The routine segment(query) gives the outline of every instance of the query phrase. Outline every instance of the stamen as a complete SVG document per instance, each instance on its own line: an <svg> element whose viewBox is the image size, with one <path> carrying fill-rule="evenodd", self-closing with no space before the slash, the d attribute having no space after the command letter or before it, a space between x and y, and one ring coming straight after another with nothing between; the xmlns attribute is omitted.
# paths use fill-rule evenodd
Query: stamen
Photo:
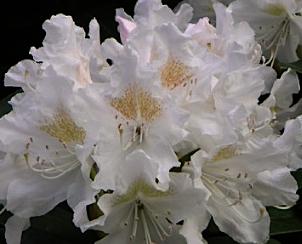
<svg viewBox="0 0 302 244"><path fill-rule="evenodd" d="M270 30L266 31L263 35L257 37L257 39L265 49L270 50L271 54L269 58L264 64L266 65L270 63L272 67L278 54L278 53L280 46L284 46L286 42L289 32L290 25L289 24L289 20L286 16L283 21L281 21L279 25L273 26L272 30Z"/></svg>
<svg viewBox="0 0 302 244"><path fill-rule="evenodd" d="M143 126L142 124L139 131L139 135L140 137L139 142L142 143L143 139Z"/></svg>
<svg viewBox="0 0 302 244"><path fill-rule="evenodd" d="M140 211L141 215L141 218L143 226L145 239L145 243L148 244L152 244L152 241L148 225L146 220L145 215L143 210Z"/></svg>
<svg viewBox="0 0 302 244"><path fill-rule="evenodd" d="M286 11L282 5L280 4L268 4L266 8L265 9L266 12L270 14L275 16L279 16L286 13Z"/></svg>
<svg viewBox="0 0 302 244"><path fill-rule="evenodd" d="M164 240L163 236L162 235L162 234L167 237L169 236L169 235L164 228L162 224L161 224L157 215L155 216L153 215L152 210L146 203L145 205L144 205L147 211L146 212L148 215L150 220L157 232L159 237L160 237L161 240Z"/></svg>
<svg viewBox="0 0 302 244"><path fill-rule="evenodd" d="M134 210L134 217L133 224L132 233L130 237L130 240L134 240L136 236L138 223L139 219L138 212L138 203L135 203Z"/></svg>
<svg viewBox="0 0 302 244"><path fill-rule="evenodd" d="M52 120L50 122L46 122L44 125L40 126L40 129L48 134L53 137L57 139L65 145L74 143L83 144L86 136L86 134L85 130L81 127L77 126L76 124L68 113L63 109L59 109Z"/></svg>
<svg viewBox="0 0 302 244"><path fill-rule="evenodd" d="M278 209L285 210L292 208L294 205L295 204L291 205L283 205L273 206Z"/></svg>
<svg viewBox="0 0 302 244"><path fill-rule="evenodd" d="M46 165L44 160L40 161L35 164L36 165L31 164L27 156L26 158L26 162L29 168L35 172L39 173L43 178L50 179L55 179L60 177L73 170L79 166L80 162L75 158L73 160L67 161L64 162L59 165L56 164L52 161L48 161Z"/></svg>
<svg viewBox="0 0 302 244"><path fill-rule="evenodd" d="M233 157L237 155L237 151L235 147L231 146L226 146L228 147L223 148L217 152L214 156L211 161L216 161L225 160Z"/></svg>
<svg viewBox="0 0 302 244"><path fill-rule="evenodd" d="M0 216L6 211L6 207L4 205L3 207L0 211Z"/></svg>
<svg viewBox="0 0 302 244"><path fill-rule="evenodd" d="M202 174L202 178L204 182L209 189L209 190L213 192L216 198L220 199L218 204L222 204L225 200L228 203L227 206L231 206L241 202L242 198L242 193L246 194L250 194L251 190L249 182L247 178L241 178L239 183L239 179L244 173L240 173L235 174L235 171L232 177L228 174L227 176L225 170L223 170L219 173L216 168L214 173L209 169L203 169ZM238 191L235 189L239 189Z"/></svg>
<svg viewBox="0 0 302 244"><path fill-rule="evenodd" d="M145 196L151 197L154 198L167 196L171 195L171 191L169 190L164 192L156 189L152 186L147 184L142 180L138 180L129 187L129 189L126 194L121 195L116 198L115 201L114 205L118 205L123 203L130 202L134 199L140 194L142 194Z"/></svg>
<svg viewBox="0 0 302 244"><path fill-rule="evenodd" d="M186 86L188 82L192 79L193 75L190 71L189 67L177 59L173 58L169 58L167 62L163 67L161 71L161 81L163 86L171 90L181 85L185 85Z"/></svg>
<svg viewBox="0 0 302 244"><path fill-rule="evenodd" d="M121 97L113 98L110 104L114 108L126 118L126 119L135 121L139 123L146 122L151 122L155 120L161 113L162 108L160 102L152 96L149 92L138 86L133 85L126 89L124 93Z"/></svg>
<svg viewBox="0 0 302 244"><path fill-rule="evenodd" d="M120 137L120 144L122 148L123 145L123 131L122 124L119 124L118 126L118 130Z"/></svg>
<svg viewBox="0 0 302 244"><path fill-rule="evenodd" d="M147 213L151 222L155 229L157 234L162 242L164 239L162 235L156 222L155 221L154 217L153 217L151 213L150 215L148 211Z"/></svg>
<svg viewBox="0 0 302 244"><path fill-rule="evenodd" d="M136 205L131 205L131 207L126 218L125 219L124 223L123 221L123 226L121 226L122 228L129 225L129 218L131 217L134 210L134 206Z"/></svg>

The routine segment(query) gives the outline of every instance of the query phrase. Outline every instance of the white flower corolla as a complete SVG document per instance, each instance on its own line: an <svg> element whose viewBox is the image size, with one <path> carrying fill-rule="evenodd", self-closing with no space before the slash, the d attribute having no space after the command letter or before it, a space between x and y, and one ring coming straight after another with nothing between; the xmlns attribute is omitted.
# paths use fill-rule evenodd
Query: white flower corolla
<svg viewBox="0 0 302 244"><path fill-rule="evenodd" d="M258 41L269 58L268 61L273 64L276 57L283 62L292 62L298 60L296 50L299 44L301 44L301 28L302 18L299 13L301 9L295 0L272 0L274 1L266 0L265 1L259 0L255 1L243 0L237 0L230 4L229 8L236 22L247 21L254 30L256 34L256 40ZM245 10L249 8L249 12Z"/></svg>
<svg viewBox="0 0 302 244"><path fill-rule="evenodd" d="M275 81L271 89L270 95L263 103L264 105L269 107L276 112L280 110L288 109L291 105L292 105L293 101L292 95L299 92L300 88L299 81L298 77L295 71L288 69L287 71L283 73L281 77Z"/></svg>
<svg viewBox="0 0 302 244"><path fill-rule="evenodd" d="M216 15L216 28L209 24L207 17L201 19L195 24L190 24L186 30L185 33L189 35L203 46L207 46L209 52L214 54L224 62L222 67L220 68L222 73L226 69L233 69L240 68L245 65L249 66L258 64L261 57L261 47L256 41L254 32L246 22L234 23L231 13L222 3L216 3L212 5Z"/></svg>
<svg viewBox="0 0 302 244"><path fill-rule="evenodd" d="M253 65L257 65L259 63L262 54L260 46L255 39L255 35L254 31L250 28L249 24L245 22L240 22L236 23L233 18L230 12L224 5L220 3L213 4L216 15L216 25L217 33L220 37L216 46L219 47L220 45L220 50L226 55L224 56L230 55L229 62L235 62L236 59L240 62L243 64Z"/></svg>
<svg viewBox="0 0 302 244"><path fill-rule="evenodd" d="M180 165L172 148L176 144L181 141L187 133L183 128L185 122L187 118L187 113L176 106L173 101L167 95L162 92L160 87L156 86L156 77L152 72L144 70L138 62L138 58L133 50L125 47L118 59L113 59L110 76L111 80L111 84L104 93L97 92L99 97L103 97L104 103L100 108L102 115L102 126L100 138L97 144L93 157L97 163L100 170L95 179L95 186L100 189L115 189L117 179L124 178L125 181L130 180L123 176L123 169L128 168L127 163L127 158L134 152L139 149L144 151L149 158L150 164L148 167L150 171L150 180L155 182L156 177L159 181L158 186L167 187L169 180L169 171L172 167Z"/></svg>
<svg viewBox="0 0 302 244"><path fill-rule="evenodd" d="M237 241L244 243L264 243L267 239L269 235L269 217L264 206L281 205L294 205L298 198L296 194L297 184L295 180L291 175L288 166L291 160L291 150L288 146L284 147L287 138L276 139L276 137L261 138L254 137L243 143L239 143L225 146L217 147L208 152L201 150L196 153L191 157L192 161L185 166L184 170L190 171L194 176L196 186L204 186L212 193L207 204L208 209L218 227ZM277 142L281 140L284 142Z"/></svg>
<svg viewBox="0 0 302 244"><path fill-rule="evenodd" d="M231 16L222 5L215 5L220 17L219 33L205 21L202 27L209 28L205 32L214 38L217 45L223 44L228 48L224 55L217 55L206 45L200 45L199 40L194 38L194 26L191 25L192 29L188 28L188 32L183 33L174 25L170 23L158 27L148 34L137 31L123 46L112 42L105 43L110 51L110 56L114 62L118 62L119 57L125 53L126 46L134 49L139 55L140 62L146 69L153 70L158 76L157 80L165 93L171 95L179 106L189 112L191 116L186 128L190 131L192 136L189 140L197 145L222 142L226 144L233 142L237 137L235 130L239 124L238 120L244 121L245 125L257 106L259 96L269 87L275 78L275 72L270 68L258 65L259 55L254 59L250 54L249 42L256 45L253 31L246 25L239 25L234 29ZM246 38L236 39L241 31L245 31L247 26L250 35ZM224 15L228 16L229 24L221 24ZM233 30L233 34L227 33L229 29ZM241 43L243 48L237 48ZM229 40L230 46L225 45ZM263 118L264 122L268 120Z"/></svg>
<svg viewBox="0 0 302 244"><path fill-rule="evenodd" d="M207 192L202 189L194 189L189 175L181 173L172 173L169 188L165 191L160 191L145 182L143 178L133 178L133 181L126 192L115 192L112 194L105 194L99 198L98 205L104 214L96 222L98 229L110 234L96 243L144 243L148 244L155 243L174 243L171 238L175 235L178 236L176 243L187 243L191 244L204 243L201 238L189 237L197 242L191 241L186 236L191 234L192 230L183 228L180 232L180 236L178 232L181 226L176 224L191 218L197 208L205 209L205 204L207 197ZM186 237L186 240L181 236L182 235Z"/></svg>
<svg viewBox="0 0 302 244"><path fill-rule="evenodd" d="M123 9L118 9L117 11L116 20L119 24L119 29L121 37L121 40L125 43L130 35L135 29L147 29L150 31L156 27L168 23L173 23L178 27L183 30L191 19L193 14L192 8L187 4L183 4L175 14L167 5L163 5L160 0L139 0L135 7L134 14L133 18L125 13Z"/></svg>
<svg viewBox="0 0 302 244"><path fill-rule="evenodd" d="M206 48L199 45L189 37L184 34L173 24L167 24L156 28L147 38L143 33L137 33L137 35L128 40L127 44L137 51L141 60L141 63L145 65L146 69L152 70L157 76L157 85L162 88L163 91L173 97L173 98L179 105L183 105L189 102L193 99L193 91L196 87L197 83L200 83L212 74L211 72L213 64L212 57L207 57L208 53ZM145 48L143 48L143 43L145 43Z"/></svg>
<svg viewBox="0 0 302 244"><path fill-rule="evenodd" d="M85 38L85 31L81 28L75 25L71 17L60 14L58 14L45 21L43 27L46 32L46 36L43 42L43 47L37 49L34 47L31 48L30 52L36 62L42 62L44 67L51 65L58 74L62 76L68 76L68 78L74 81L76 87L82 87L93 82L93 81L100 82L99 71L108 65L100 53L100 49L99 26L95 18L90 22L89 29L89 38Z"/></svg>
<svg viewBox="0 0 302 244"><path fill-rule="evenodd" d="M25 93L26 92L35 91L35 88L37 83L41 78L42 75L43 77L43 72L41 68L41 64L35 62L31 60L24 60L22 61L21 61L17 64L9 69L9 71L5 74L5 78L4 82L5 86L21 87Z"/></svg>
<svg viewBox="0 0 302 244"><path fill-rule="evenodd" d="M190 5L193 9L193 17L191 21L193 23L197 23L201 17L208 17L213 25L214 24L216 23L215 18L215 11L213 5L214 4L218 2L219 2L227 6L234 0L185 0L181 2L180 3L176 8L176 11L182 4L186 3Z"/></svg>
<svg viewBox="0 0 302 244"><path fill-rule="evenodd" d="M177 26L171 23L167 23L157 27L153 30L141 29L136 31L135 35L132 35L124 45L119 44L113 40L105 41L102 46L104 55L112 60L119 63L121 58L126 56L126 50L131 49L136 52L141 66L156 76L154 82L167 96L171 96L174 101L183 108L187 104L195 100L203 100L199 94L194 97L194 89L195 91L198 83L200 87L203 87L202 92L206 95L208 90L207 78L211 77L215 69L218 69L215 57L207 51L207 47L200 46L196 41L186 34L180 31Z"/></svg>
<svg viewBox="0 0 302 244"><path fill-rule="evenodd" d="M137 28L134 34L129 37L124 45L119 44L113 40L108 41L103 44L104 49L103 54L117 63L120 56L125 55L125 47L133 49L138 53L139 62L148 70L153 70L158 76L159 85L176 100L178 104L183 107L190 103L198 101L203 102L212 100L209 95L211 92L211 77L242 69L259 69L260 73L275 73L271 70L266 70L258 65L261 55L261 51L255 40L253 30L245 23L234 24L231 14L227 10L222 4L215 4L215 10L219 19L217 30L208 23L207 19L200 20L196 25L190 24L183 33L173 22L167 23L162 23L152 29L145 27ZM243 89L245 94L250 92L250 89ZM270 80L266 77L262 79ZM260 80L258 84L263 84Z"/></svg>
<svg viewBox="0 0 302 244"><path fill-rule="evenodd" d="M295 117L301 114L301 101L297 103L293 106L293 99L292 95L298 93L300 89L299 80L297 74L292 70L290 69L283 73L281 77L275 81L272 87L270 92L270 96L262 103L262 106L269 108L272 112L273 116L273 121L271 121L272 125L275 129L277 133L284 128L286 121Z"/></svg>
<svg viewBox="0 0 302 244"><path fill-rule="evenodd" d="M5 209L12 212L16 218L26 219L44 214L49 211L62 201L67 200L70 206L76 211L75 215L87 216L86 209L81 207L84 201L87 205L95 201L94 196L96 192L89 185L90 170L93 163L88 156L96 139L95 135L96 129L88 126L84 118L89 118L86 110L82 110L82 116L75 117L72 112L78 109L78 105L81 100L73 90L73 81L58 75L49 67L45 69L44 77L36 85L36 93L23 97L22 103L13 104L13 111L1 118L0 123L0 142L1 150L7 154L0 165L1 171L1 189L0 198L5 201ZM7 226L7 233L12 232L11 227L17 233L23 230L14 219ZM18 243L9 240L8 243ZM78 225L77 219L74 224Z"/></svg>
<svg viewBox="0 0 302 244"><path fill-rule="evenodd" d="M299 169L302 165L302 160L301 162L302 156L301 152L302 140L302 119L301 115L296 118L287 120L284 126L284 130L281 136L276 140L275 144L278 148L289 151L288 152L288 156L287 165L290 169L295 170Z"/></svg>
<svg viewBox="0 0 302 244"><path fill-rule="evenodd" d="M223 74L217 79L213 92L216 107L220 107L225 110L225 109L229 110L236 105L243 105L246 109L250 111L254 109L258 102L258 99L263 92L267 89L268 83L272 83L276 76L275 72L271 68L259 65L260 66L250 67L246 69L235 70L235 71Z"/></svg>
<svg viewBox="0 0 302 244"><path fill-rule="evenodd" d="M265 87L265 82L275 76L271 69L260 65L259 67L237 70L212 78L209 82L209 88L197 85L193 92L193 96L201 98L186 107L190 113L190 117L185 127L189 132L189 140L195 143L197 148L209 149L221 145L228 145L236 142L239 138L251 136L255 134L266 136L272 134L272 129L270 125L273 116L269 108L258 105L258 99Z"/></svg>

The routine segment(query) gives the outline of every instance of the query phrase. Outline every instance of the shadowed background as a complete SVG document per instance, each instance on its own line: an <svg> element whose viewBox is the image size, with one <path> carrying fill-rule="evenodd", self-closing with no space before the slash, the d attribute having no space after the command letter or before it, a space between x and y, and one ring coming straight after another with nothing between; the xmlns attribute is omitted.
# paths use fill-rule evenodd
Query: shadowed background
<svg viewBox="0 0 302 244"><path fill-rule="evenodd" d="M4 75L11 66L24 59L31 58L29 54L29 50L31 46L40 47L44 38L45 34L41 24L52 15L60 13L67 15L71 15L78 26L83 27L87 32L90 20L95 17L99 23L101 31L100 35L102 40L111 37L119 38L117 30L117 24L114 19L116 8L123 8L132 16L136 0L88 0L84 1L68 0L43 0L41 1L7 1L0 3L1 14L0 19L1 42L0 49L0 66L1 94L0 99L17 90L14 88L8 88L3 86ZM181 0L165 0L162 2L174 8Z"/></svg>

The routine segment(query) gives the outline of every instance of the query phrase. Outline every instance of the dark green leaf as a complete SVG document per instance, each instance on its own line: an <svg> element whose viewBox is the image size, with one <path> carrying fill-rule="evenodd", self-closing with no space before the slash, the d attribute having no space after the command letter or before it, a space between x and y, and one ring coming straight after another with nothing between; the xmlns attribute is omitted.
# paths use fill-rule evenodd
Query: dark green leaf
<svg viewBox="0 0 302 244"><path fill-rule="evenodd" d="M207 238L208 244L237 244L237 242L236 242L229 237L227 236L219 236L215 237ZM282 243L274 239L270 239L266 244L280 244Z"/></svg>
<svg viewBox="0 0 302 244"><path fill-rule="evenodd" d="M297 61L292 63L279 63L280 67L283 69L291 68L292 69L297 72L302 73L302 60Z"/></svg>
<svg viewBox="0 0 302 244"><path fill-rule="evenodd" d="M279 242L279 241L274 239L270 239L266 244L281 244L281 242Z"/></svg>
<svg viewBox="0 0 302 244"><path fill-rule="evenodd" d="M300 210L299 212L300 205L298 205L290 209L285 210L281 210L273 207L269 208L268 209L271 219L271 234L272 236L277 235L291 233L302 232L302 218Z"/></svg>

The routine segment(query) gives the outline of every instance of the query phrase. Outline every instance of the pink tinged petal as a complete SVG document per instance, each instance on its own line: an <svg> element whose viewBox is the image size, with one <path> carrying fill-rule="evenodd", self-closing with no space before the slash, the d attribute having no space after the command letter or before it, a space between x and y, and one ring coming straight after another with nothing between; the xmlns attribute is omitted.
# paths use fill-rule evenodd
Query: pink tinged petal
<svg viewBox="0 0 302 244"><path fill-rule="evenodd" d="M128 38L130 33L136 28L136 24L134 22L119 16L117 16L116 19L117 22L119 23L118 30L119 31L122 42L124 43L126 42Z"/></svg>

